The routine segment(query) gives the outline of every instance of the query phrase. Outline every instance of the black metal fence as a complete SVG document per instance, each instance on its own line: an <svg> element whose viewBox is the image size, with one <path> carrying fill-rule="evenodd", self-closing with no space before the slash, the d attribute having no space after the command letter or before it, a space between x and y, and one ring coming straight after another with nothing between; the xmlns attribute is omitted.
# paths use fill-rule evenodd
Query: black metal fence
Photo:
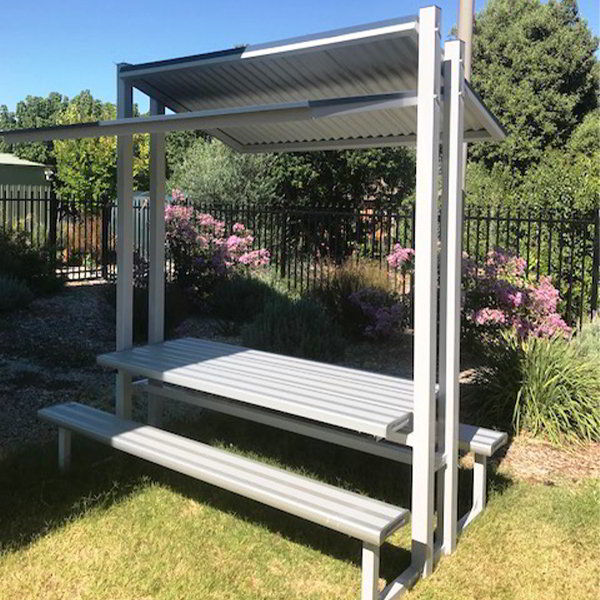
<svg viewBox="0 0 600 600"><path fill-rule="evenodd" d="M240 221L254 232L256 247L268 248L272 264L291 287L304 291L329 280L335 267L350 259L358 261L368 259L372 265L389 271L387 259L395 244L414 248L415 230L415 209L399 212L370 210L346 211L331 209L288 208L204 204L198 206L199 210L207 212L231 225ZM550 211L522 211L500 208L494 210L466 209L463 223L463 250L479 265L483 264L489 251L498 247L511 251L525 259L527 273L538 279L542 276L551 276L562 297L561 312L570 323L581 321L583 317L597 311L600 268L600 216L598 211L564 217ZM404 293L412 289L411 281L392 273L392 280Z"/></svg>
<svg viewBox="0 0 600 600"><path fill-rule="evenodd" d="M296 207L276 208L258 205L226 205L202 204L197 207L230 225L240 221L254 232L255 247L270 250L272 265L289 286L304 291L328 281L336 267L348 260L369 261L371 265L388 270L387 257L397 242L405 247L414 247L415 229L414 211L343 210ZM463 227L463 249L478 264L482 264L491 248L501 247L514 252L525 259L528 272L537 278L548 274L561 293L562 303L561 309L568 321L575 322L597 310L600 263L600 224L598 211L565 217L549 211L527 212L500 208L493 210L466 209ZM52 243L58 248L57 268L70 279L88 279L107 278L115 273L116 207L115 203L71 202L58 201L48 195L42 198L0 199L0 226L2 230L21 231L35 244ZM148 208L146 199L136 199L134 206L134 246L137 257L148 259ZM411 281L391 273L392 280L404 293L412 289Z"/></svg>

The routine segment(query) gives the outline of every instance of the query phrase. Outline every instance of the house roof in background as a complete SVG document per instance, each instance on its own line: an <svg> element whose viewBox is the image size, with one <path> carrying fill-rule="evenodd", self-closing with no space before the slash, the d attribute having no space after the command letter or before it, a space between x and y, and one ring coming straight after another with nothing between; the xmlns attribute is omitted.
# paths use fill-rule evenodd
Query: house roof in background
<svg viewBox="0 0 600 600"><path fill-rule="evenodd" d="M13 154L9 153L0 153L0 166L5 165L13 166L34 167L44 167L47 165L40 163L31 161L20 158Z"/></svg>

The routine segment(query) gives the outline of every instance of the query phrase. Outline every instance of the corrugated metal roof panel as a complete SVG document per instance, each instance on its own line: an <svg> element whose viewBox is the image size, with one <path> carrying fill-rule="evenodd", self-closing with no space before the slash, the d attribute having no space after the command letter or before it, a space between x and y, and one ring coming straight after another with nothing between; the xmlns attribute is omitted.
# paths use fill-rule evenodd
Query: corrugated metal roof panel
<svg viewBox="0 0 600 600"><path fill-rule="evenodd" d="M244 58L244 53L238 59L206 64L183 65L176 69L157 70L136 78L135 71L126 72L133 84L142 87L149 85L159 91L167 98L176 101L168 106L176 112L245 106L342 97L416 89L417 57L416 41L412 37L404 36L397 39L371 40L360 45L343 46L294 54Z"/></svg>

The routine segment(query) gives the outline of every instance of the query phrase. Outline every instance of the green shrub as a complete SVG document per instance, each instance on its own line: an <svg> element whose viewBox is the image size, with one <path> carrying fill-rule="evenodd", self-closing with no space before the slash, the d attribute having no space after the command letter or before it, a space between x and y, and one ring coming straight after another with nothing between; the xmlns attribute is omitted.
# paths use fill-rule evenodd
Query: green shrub
<svg viewBox="0 0 600 600"><path fill-rule="evenodd" d="M0 274L16 277L27 284L33 292L52 293L57 291L64 285L64 279L56 275L55 262L55 251L48 247L38 248L32 246L24 233L16 234L0 232Z"/></svg>
<svg viewBox="0 0 600 600"><path fill-rule="evenodd" d="M557 337L548 339L530 338L523 344L523 382L517 400L514 416L515 430L525 429L536 435L543 435L551 441L557 443L563 438L569 438L593 441L600 441L600 360L582 353L578 342Z"/></svg>
<svg viewBox="0 0 600 600"><path fill-rule="evenodd" d="M590 352L588 344L582 344L577 338L569 339L560 336L549 338L531 337L521 342L514 336L505 335L505 347L496 347L488 357L490 366L479 374L477 388L480 416L484 424L505 428L512 425L514 432L527 431L555 443L565 440L574 441L600 441L600 355Z"/></svg>
<svg viewBox="0 0 600 600"><path fill-rule="evenodd" d="M239 324L252 321L258 314L262 312L268 300L281 296L282 295L266 282L253 277L239 276L233 276L217 284L211 293L209 304L210 311L217 317Z"/></svg>
<svg viewBox="0 0 600 600"><path fill-rule="evenodd" d="M292 300L280 297L268 300L262 313L252 322L242 329L242 336L244 345L255 348L300 357L333 362L340 359L344 353L344 342L339 330L321 305L310 299Z"/></svg>
<svg viewBox="0 0 600 600"><path fill-rule="evenodd" d="M366 260L359 263L349 260L341 267L334 269L332 277L311 291L310 296L324 305L346 334L353 337L364 337L366 333L375 327L372 311L365 310L360 301L360 296L367 293L372 298L377 297L377 302L375 308L390 308L399 305L400 298L392 290L387 272L379 267L379 263L373 264Z"/></svg>
<svg viewBox="0 0 600 600"><path fill-rule="evenodd" d="M600 314L587 322L578 330L574 341L578 344L580 352L584 355L600 361Z"/></svg>
<svg viewBox="0 0 600 600"><path fill-rule="evenodd" d="M33 294L27 285L23 282L13 277L0 274L0 312L7 312L28 306L34 298Z"/></svg>

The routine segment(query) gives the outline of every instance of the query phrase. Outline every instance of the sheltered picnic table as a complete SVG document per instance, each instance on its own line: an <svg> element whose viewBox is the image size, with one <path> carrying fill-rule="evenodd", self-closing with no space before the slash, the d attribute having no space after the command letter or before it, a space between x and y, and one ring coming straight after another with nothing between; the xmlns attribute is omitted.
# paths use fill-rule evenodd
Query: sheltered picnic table
<svg viewBox="0 0 600 600"><path fill-rule="evenodd" d="M8 143L117 135L118 209L117 262L117 351L99 357L100 364L117 370L116 416L72 403L42 410L39 415L59 425L59 461L65 468L69 464L71 431L86 435L125 451L351 535L363 541L363 600L397 598L419 578L430 575L440 555L454 552L458 534L485 506L485 459L507 440L505 434L459 423L459 388L463 142L503 140L505 132L465 79L461 41L441 42L441 10L434 6L421 9L418 15L269 43L135 65L123 63L117 66L117 118L113 120L0 133ZM414 318L414 378L408 380L195 339L164 341L165 245L165 132L201 129L239 152L286 152L416 145L416 184ZM379 547L390 533L407 523L408 511L219 451L160 429L161 403L168 399L188 402L412 464L411 566L378 593ZM133 348L133 134L150 132L149 344ZM473 508L460 519L458 515L458 448L475 451ZM150 397L149 426L131 421L132 400L143 387ZM150 97L150 116L133 117L133 88ZM442 208L438 230L438 201Z"/></svg>

